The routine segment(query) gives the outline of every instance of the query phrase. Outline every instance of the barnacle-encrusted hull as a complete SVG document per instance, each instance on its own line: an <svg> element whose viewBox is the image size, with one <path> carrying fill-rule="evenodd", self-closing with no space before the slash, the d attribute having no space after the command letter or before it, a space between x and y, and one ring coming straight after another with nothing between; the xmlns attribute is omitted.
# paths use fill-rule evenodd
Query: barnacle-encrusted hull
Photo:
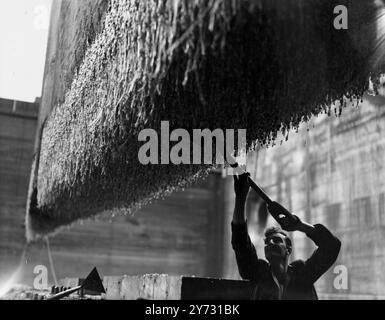
<svg viewBox="0 0 385 320"><path fill-rule="evenodd" d="M59 227L105 211L129 211L190 182L207 173L210 167L201 165L141 165L138 160L138 150L143 143L138 141L138 133L145 128L153 128L159 131L161 120L169 120L171 128L242 128L247 129L248 147L256 141L263 145L275 140L278 131L286 132L311 116L330 109L331 103L344 97L346 101L360 99L368 84L368 79L381 71L381 59L371 59L376 42L375 8L371 1L323 0L173 0L111 0L106 13L102 30L88 48L63 102L55 107L45 123L41 137L41 144L31 184L27 218L27 238L31 240L50 233ZM333 25L334 6L345 4L349 11L349 30L336 30Z"/></svg>

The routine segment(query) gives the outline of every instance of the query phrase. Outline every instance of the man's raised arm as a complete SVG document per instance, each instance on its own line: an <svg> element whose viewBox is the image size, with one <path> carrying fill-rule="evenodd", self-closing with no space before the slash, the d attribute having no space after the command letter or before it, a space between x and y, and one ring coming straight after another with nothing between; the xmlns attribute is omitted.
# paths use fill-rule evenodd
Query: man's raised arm
<svg viewBox="0 0 385 320"><path fill-rule="evenodd" d="M243 174L238 176L234 175L234 188L236 197L232 223L231 222L232 234L232 246L235 252L239 273L243 279L257 281L262 271L262 267L267 267L267 263L263 260L259 260L257 254L256 250L248 234L247 227L247 221L245 217L245 207L247 196L249 191L248 174Z"/></svg>
<svg viewBox="0 0 385 320"><path fill-rule="evenodd" d="M341 245L340 240L333 235L326 227L321 224L311 225L300 220L297 216L293 215L278 203L274 202L268 206L268 209L273 216L277 219L283 229L287 231L300 231L305 233L318 247L314 252L310 258L305 261L304 266L301 272L306 282L312 284L315 282L333 265L337 258L340 251Z"/></svg>

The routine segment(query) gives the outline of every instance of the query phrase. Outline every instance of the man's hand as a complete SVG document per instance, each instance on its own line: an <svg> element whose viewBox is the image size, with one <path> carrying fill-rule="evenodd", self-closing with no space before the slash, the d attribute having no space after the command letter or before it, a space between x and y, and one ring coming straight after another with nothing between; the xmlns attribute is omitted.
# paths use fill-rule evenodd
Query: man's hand
<svg viewBox="0 0 385 320"><path fill-rule="evenodd" d="M281 225L282 229L291 232L289 231L294 231L301 230L302 222L296 215L291 214L288 210L278 203L274 201L272 203L268 204L268 210L277 222Z"/></svg>
<svg viewBox="0 0 385 320"><path fill-rule="evenodd" d="M245 173L241 175L234 175L234 189L236 196L237 199L243 200L245 201L247 197L249 190L250 186L248 180L248 176L251 174L249 173Z"/></svg>

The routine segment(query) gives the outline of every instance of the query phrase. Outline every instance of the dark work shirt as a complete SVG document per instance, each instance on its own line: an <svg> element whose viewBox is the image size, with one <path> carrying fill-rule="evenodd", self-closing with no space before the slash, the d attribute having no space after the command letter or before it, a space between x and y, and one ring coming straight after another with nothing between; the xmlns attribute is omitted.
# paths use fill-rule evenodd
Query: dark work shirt
<svg viewBox="0 0 385 320"><path fill-rule="evenodd" d="M313 284L333 265L337 258L340 250L341 244L339 240L324 226L320 224L315 224L315 230L311 235L307 235L318 247L307 261L297 260L288 265L288 281L283 290L282 299L287 300L314 300L318 298ZM255 289L253 291L252 299L263 300L275 300L280 298L279 288L272 275L269 263L265 260L259 259L255 248L251 241L247 231L247 223L236 224L232 223L232 246L235 252L237 262L240 275L243 279L252 281Z"/></svg>

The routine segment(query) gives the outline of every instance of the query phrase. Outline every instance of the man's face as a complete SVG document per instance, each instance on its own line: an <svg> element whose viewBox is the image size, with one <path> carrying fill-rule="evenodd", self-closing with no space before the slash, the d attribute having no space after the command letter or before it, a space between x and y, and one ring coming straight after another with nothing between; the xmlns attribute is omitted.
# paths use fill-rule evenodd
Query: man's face
<svg viewBox="0 0 385 320"><path fill-rule="evenodd" d="M290 252L289 248L286 246L285 237L283 234L279 233L274 233L265 238L265 255L267 260L281 258L285 258Z"/></svg>

